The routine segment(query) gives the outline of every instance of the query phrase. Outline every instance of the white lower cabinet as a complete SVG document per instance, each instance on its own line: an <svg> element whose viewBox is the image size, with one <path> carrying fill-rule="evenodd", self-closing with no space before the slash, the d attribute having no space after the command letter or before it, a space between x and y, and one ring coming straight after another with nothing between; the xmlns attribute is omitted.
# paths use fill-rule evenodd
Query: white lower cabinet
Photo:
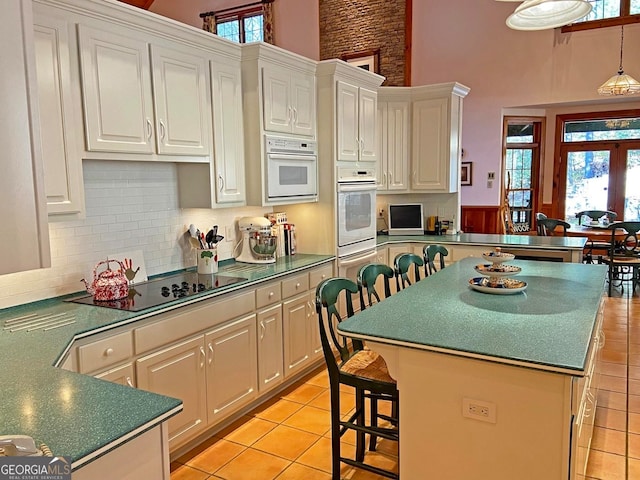
<svg viewBox="0 0 640 480"><path fill-rule="evenodd" d="M283 313L284 343L284 374L286 378L298 372L308 365L311 359L310 349L311 331L310 333L311 326L308 320L308 292L290 299L282 303Z"/></svg>
<svg viewBox="0 0 640 480"><path fill-rule="evenodd" d="M267 391L282 382L283 378L283 330L282 307L280 303L257 312L258 342L258 388L261 393Z"/></svg>
<svg viewBox="0 0 640 480"><path fill-rule="evenodd" d="M212 331L205 336L207 355L207 397L208 423L211 424L226 416L257 397L257 360L256 337L256 315L252 314Z"/></svg>
<svg viewBox="0 0 640 480"><path fill-rule="evenodd" d="M114 368L96 375L95 377L103 380L131 387L135 387L135 380L134 367L132 363L127 363L127 364Z"/></svg>
<svg viewBox="0 0 640 480"><path fill-rule="evenodd" d="M183 411L168 420L169 440L172 446L185 438L190 437L203 430L207 422L207 412L206 357L203 334L142 358L136 361L136 370L138 382L138 388L180 399L183 403Z"/></svg>

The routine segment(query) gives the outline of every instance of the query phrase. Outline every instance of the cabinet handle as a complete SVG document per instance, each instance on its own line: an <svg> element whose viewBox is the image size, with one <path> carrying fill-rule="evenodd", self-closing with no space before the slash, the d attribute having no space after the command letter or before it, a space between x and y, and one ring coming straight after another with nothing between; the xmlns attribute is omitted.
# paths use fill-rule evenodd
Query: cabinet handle
<svg viewBox="0 0 640 480"><path fill-rule="evenodd" d="M315 309L310 300L307 303L308 309L307 318L311 318L313 315Z"/></svg>
<svg viewBox="0 0 640 480"><path fill-rule="evenodd" d="M113 355L114 351L113 348L107 348L104 353L104 355L108 357L109 356Z"/></svg>
<svg viewBox="0 0 640 480"><path fill-rule="evenodd" d="M159 120L160 130L160 136L161 140L164 140L165 138L166 128L164 123L163 120Z"/></svg>
<svg viewBox="0 0 640 480"><path fill-rule="evenodd" d="M147 135L147 139L151 139L152 133L152 124L150 119L148 118L146 119Z"/></svg>
<svg viewBox="0 0 640 480"><path fill-rule="evenodd" d="M208 343L208 347L210 354L208 361L208 364L211 365L213 360L214 351L213 347L211 343Z"/></svg>
<svg viewBox="0 0 640 480"><path fill-rule="evenodd" d="M293 109L290 105L288 108L288 120L291 122L293 122Z"/></svg>
<svg viewBox="0 0 640 480"><path fill-rule="evenodd" d="M265 321L260 321L261 332L260 336L260 340L263 340L264 338L265 333L266 329L264 322Z"/></svg>
<svg viewBox="0 0 640 480"><path fill-rule="evenodd" d="M296 108L292 108L293 116L293 122L296 123L297 123L298 117L297 113L297 109Z"/></svg>
<svg viewBox="0 0 640 480"><path fill-rule="evenodd" d="M274 292L269 292L268 297L271 298L274 296Z"/></svg>
<svg viewBox="0 0 640 480"><path fill-rule="evenodd" d="M295 288L298 289L300 288L300 283L299 282L297 283L296 284Z"/></svg>
<svg viewBox="0 0 640 480"><path fill-rule="evenodd" d="M201 357L200 368L203 368L204 366L205 358L206 356L204 348L201 345L200 347L200 351Z"/></svg>
<svg viewBox="0 0 640 480"><path fill-rule="evenodd" d="M128 386L133 388L134 386L132 382L131 377L127 376L126 379L126 383Z"/></svg>
<svg viewBox="0 0 640 480"><path fill-rule="evenodd" d="M222 192L224 187L224 179L222 175L220 174L218 174L218 177L219 191Z"/></svg>
<svg viewBox="0 0 640 480"><path fill-rule="evenodd" d="M385 173L387 172L383 173L383 179L382 183L385 184L387 183L387 173Z"/></svg>

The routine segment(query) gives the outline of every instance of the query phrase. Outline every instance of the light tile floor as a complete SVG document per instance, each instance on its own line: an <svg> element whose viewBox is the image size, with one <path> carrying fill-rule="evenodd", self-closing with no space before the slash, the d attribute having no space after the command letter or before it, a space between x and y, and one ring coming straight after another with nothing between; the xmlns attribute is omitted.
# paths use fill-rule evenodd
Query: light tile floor
<svg viewBox="0 0 640 480"><path fill-rule="evenodd" d="M273 399L249 413L201 445L172 463L171 480L272 480L330 480L331 464L328 378L325 369L321 368L282 392ZM605 299L604 327L606 342L602 355L601 378L592 444L586 480L640 480L640 296L618 291L610 298ZM376 453L366 452L371 463L386 468L397 468L397 451L395 445L382 443ZM344 465L341 473L344 480L381 480L385 478ZM354 404L353 394L342 392L341 409L344 415L352 411ZM353 436L344 436L342 442L346 455L353 454L355 442Z"/></svg>

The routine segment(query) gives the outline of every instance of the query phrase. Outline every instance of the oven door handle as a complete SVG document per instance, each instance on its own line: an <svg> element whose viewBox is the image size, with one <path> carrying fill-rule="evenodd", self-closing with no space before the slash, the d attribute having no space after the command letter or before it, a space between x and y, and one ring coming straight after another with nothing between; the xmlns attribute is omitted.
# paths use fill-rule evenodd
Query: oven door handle
<svg viewBox="0 0 640 480"><path fill-rule="evenodd" d="M267 155L269 160L297 161L310 162L315 162L317 157L315 155L305 154L279 154L269 153Z"/></svg>
<svg viewBox="0 0 640 480"><path fill-rule="evenodd" d="M371 191L375 191L375 182L360 182L355 184L354 183L348 184L338 184L338 192L352 192Z"/></svg>
<svg viewBox="0 0 640 480"><path fill-rule="evenodd" d="M346 260L338 259L338 267L347 267L354 264L359 263L363 261L371 258L375 258L378 252L374 251L367 253L363 255L360 255L354 258L350 258Z"/></svg>

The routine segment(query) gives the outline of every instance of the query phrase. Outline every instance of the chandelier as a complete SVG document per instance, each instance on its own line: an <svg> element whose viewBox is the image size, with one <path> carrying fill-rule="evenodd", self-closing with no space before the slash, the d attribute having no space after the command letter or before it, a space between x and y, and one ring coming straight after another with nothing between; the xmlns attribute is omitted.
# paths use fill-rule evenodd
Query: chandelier
<svg viewBox="0 0 640 480"><path fill-rule="evenodd" d="M620 62L618 73L613 76L598 88L598 94L608 96L618 96L640 94L640 83L632 77L624 73L623 68L623 50L624 30L624 26L621 26Z"/></svg>
<svg viewBox="0 0 640 480"><path fill-rule="evenodd" d="M541 30L554 28L566 25L586 16L591 12L592 6L587 0L525 0L515 9L514 13L507 18L506 23L510 28L517 30ZM513 0L497 0L500 1L515 1Z"/></svg>

